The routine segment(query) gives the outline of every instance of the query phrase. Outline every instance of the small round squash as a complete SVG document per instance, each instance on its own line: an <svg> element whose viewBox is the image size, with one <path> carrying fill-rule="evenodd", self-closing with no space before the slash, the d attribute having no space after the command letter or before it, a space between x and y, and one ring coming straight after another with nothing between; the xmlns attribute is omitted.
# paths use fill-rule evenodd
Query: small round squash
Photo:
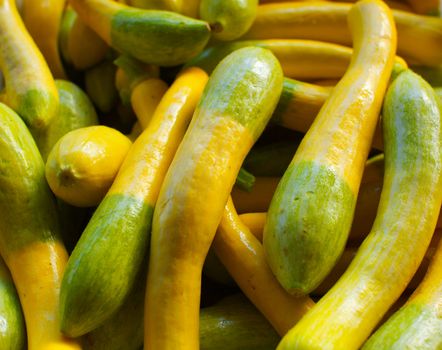
<svg viewBox="0 0 442 350"><path fill-rule="evenodd" d="M98 205L111 185L131 145L131 141L124 135L115 129L100 125L76 129L63 136L54 146L48 157L46 165L46 178L50 187L56 196L74 206L85 207Z"/></svg>

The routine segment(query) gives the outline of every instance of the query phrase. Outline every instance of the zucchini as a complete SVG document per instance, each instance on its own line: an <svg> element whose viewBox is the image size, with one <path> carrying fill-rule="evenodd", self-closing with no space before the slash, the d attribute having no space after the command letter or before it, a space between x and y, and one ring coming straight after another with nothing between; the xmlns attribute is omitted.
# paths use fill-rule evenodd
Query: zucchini
<svg viewBox="0 0 442 350"><path fill-rule="evenodd" d="M1 322L0 333L0 343L4 349L11 350L22 350L25 348L26 338L26 333L23 316L19 299L10 273L3 260L0 255L0 318Z"/></svg>
<svg viewBox="0 0 442 350"><path fill-rule="evenodd" d="M234 51L220 63L212 74L183 140L168 170L161 188L153 218L151 246L145 308L145 347L155 349L198 349L198 315L202 267L236 176L246 155L267 124L278 101L282 87L283 73L278 61L270 51L261 48L249 47Z"/></svg>
<svg viewBox="0 0 442 350"><path fill-rule="evenodd" d="M240 220L233 205L233 202L229 199L224 211L219 227L212 246L216 254L243 292L273 326L278 333L282 336L302 318L314 304L308 296L296 297L290 295L280 285L268 266L261 243Z"/></svg>
<svg viewBox="0 0 442 350"><path fill-rule="evenodd" d="M94 108L89 98L84 91L74 84L65 80L56 80L55 82L59 97L59 108L57 114L48 128L39 133L34 133L35 138L44 161L46 160L52 148L59 139L68 132L80 128L98 124L98 118Z"/></svg>
<svg viewBox="0 0 442 350"><path fill-rule="evenodd" d="M56 115L58 107L58 93L52 75L42 55L24 26L16 7L14 0L1 0L0 5L0 43L0 69L4 75L5 85L5 94L1 100L18 113L32 131L44 130Z"/></svg>
<svg viewBox="0 0 442 350"><path fill-rule="evenodd" d="M78 336L87 333L104 323L122 304L132 288L148 248L153 210L162 181L177 148L184 134L190 119L208 78L206 73L196 67L182 73L167 91L159 105L147 129L136 139L124 161L110 189L94 213L70 257L62 283L60 301L61 328L67 335Z"/></svg>
<svg viewBox="0 0 442 350"><path fill-rule="evenodd" d="M53 76L58 79L65 79L66 77L59 53L58 40L60 24L65 4L65 0L52 0L46 1L24 0L23 3L22 15L24 24L44 57L50 69Z"/></svg>
<svg viewBox="0 0 442 350"><path fill-rule="evenodd" d="M292 294L307 294L316 288L331 270L343 251L350 230L360 183L380 111L383 97L392 71L396 44L396 32L391 12L382 1L363 1L357 3L349 13L349 23L354 36L354 54L349 69L329 97L302 141L289 167L282 178L271 201L264 233L264 244L270 267L284 288Z"/></svg>
<svg viewBox="0 0 442 350"><path fill-rule="evenodd" d="M385 98L383 113L383 126L385 149L385 171L383 188L376 218L370 233L360 247L356 256L342 277L318 303L284 338L277 349L327 348L332 349L359 349L389 308L401 294L415 273L424 256L433 234L442 201L442 151L441 116L433 89L421 78L411 71L405 71L399 75L389 88ZM421 197L425 196L426 200L422 202ZM409 235L412 227L413 234Z"/></svg>
<svg viewBox="0 0 442 350"><path fill-rule="evenodd" d="M201 0L200 4L199 13L201 18L209 23L210 25L215 39L227 41L235 40L248 31L252 24L255 18L258 5L258 0Z"/></svg>
<svg viewBox="0 0 442 350"><path fill-rule="evenodd" d="M442 321L441 312L442 290L442 240L441 240L431 262L427 273L418 288L409 299L406 304L382 325L368 340L362 348L364 350L398 350L408 348L418 350L433 350L442 348Z"/></svg>
<svg viewBox="0 0 442 350"><path fill-rule="evenodd" d="M165 66L172 66L182 64L202 50L210 38L210 28L206 22L190 18L179 14L166 11L137 9L108 0L71 0L70 3L82 20L94 30L104 41L117 50L138 59L143 62Z"/></svg>
<svg viewBox="0 0 442 350"><path fill-rule="evenodd" d="M352 4L326 2L320 1L310 1L306 2L290 2L259 5L257 13L257 17L250 29L241 39L253 40L271 39L275 38L284 39L303 39L323 41L344 45L351 46L352 40L346 19ZM418 15L409 12L397 10L392 10L394 21L397 27L398 35L398 42L397 53L406 60L414 63L431 66L436 66L442 64L442 19L433 17Z"/></svg>
<svg viewBox="0 0 442 350"><path fill-rule="evenodd" d="M27 331L28 350L40 350L50 345L68 350L81 349L76 342L67 338L60 333L58 311L60 282L68 256L59 236L59 227L54 199L44 177L44 164L32 136L19 116L5 105L0 103L0 174L0 211L9 214L0 216L0 251L10 271L22 305Z"/></svg>

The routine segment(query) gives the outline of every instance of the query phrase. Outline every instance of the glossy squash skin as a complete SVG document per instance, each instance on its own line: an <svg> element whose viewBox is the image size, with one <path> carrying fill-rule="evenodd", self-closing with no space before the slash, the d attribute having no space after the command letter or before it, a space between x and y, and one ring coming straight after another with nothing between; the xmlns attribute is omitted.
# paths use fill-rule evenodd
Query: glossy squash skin
<svg viewBox="0 0 442 350"><path fill-rule="evenodd" d="M307 294L317 287L333 267L343 250L350 230L361 179L380 111L383 97L392 72L396 43L396 33L391 12L387 6L380 1L363 1L356 3L349 14L349 21L354 37L354 54L349 68L324 105L301 143L288 169L281 180L271 202L264 234L264 246L272 270L286 290L294 294Z"/></svg>
<svg viewBox="0 0 442 350"><path fill-rule="evenodd" d="M181 74L165 95L157 109L148 128L136 139L124 161L110 189L90 220L70 258L63 281L60 300L61 318L61 328L65 333L77 336L84 334L98 327L121 306L133 286L148 247L151 227L152 214L163 179L178 146L183 136L207 81L207 74L201 70L194 68Z"/></svg>
<svg viewBox="0 0 442 350"><path fill-rule="evenodd" d="M344 74L349 66L353 50L348 47L336 44L313 40L291 39L270 39L266 40L243 40L226 43L208 47L196 57L187 62L185 66L197 66L210 73L223 58L230 53L240 48L248 46L255 46L268 49L273 52L280 62L284 73L285 77L304 81L308 81L320 79L340 79ZM396 57L395 63L403 69L407 68L407 64L401 57Z"/></svg>
<svg viewBox="0 0 442 350"><path fill-rule="evenodd" d="M58 94L53 78L44 58L24 26L13 0L0 0L0 7L0 49L0 69L4 75L5 85L5 92L1 100L19 114L32 131L37 131L46 128L57 112L58 106Z"/></svg>
<svg viewBox="0 0 442 350"><path fill-rule="evenodd" d="M249 31L241 39L253 39L257 40L278 38L283 39L289 39L293 38L325 41L350 46L352 42L350 32L346 23L346 18L352 4L317 1L310 1L306 2L290 2L259 5L256 19ZM431 66L436 66L442 64L442 18L417 15L406 11L392 10L398 33L398 55L410 62Z"/></svg>
<svg viewBox="0 0 442 350"><path fill-rule="evenodd" d="M25 125L18 115L5 105L0 104L1 133L0 140L0 189L0 211L9 214L0 216L0 251L10 271L20 299L26 324L28 350L41 350L56 346L68 350L80 350L79 345L74 341L66 338L60 333L58 312L60 284L68 256L59 236L59 229L54 199L44 177L44 164L33 139Z"/></svg>
<svg viewBox="0 0 442 350"><path fill-rule="evenodd" d="M274 327L277 332L282 336L301 319L304 315L315 304L308 296L294 297L287 293L280 285L268 266L262 245L239 218L230 198L224 211L218 230L213 243L213 247L216 254L243 292Z"/></svg>
<svg viewBox="0 0 442 350"><path fill-rule="evenodd" d="M98 124L98 118L93 105L89 98L84 91L72 82L64 80L56 80L55 82L59 97L59 105L58 112L48 127L40 132L34 134L40 152L44 161L46 161L48 155L55 143L65 134L70 131L80 128Z"/></svg>
<svg viewBox="0 0 442 350"><path fill-rule="evenodd" d="M442 321L441 314L442 292L442 241L440 241L428 270L422 282L404 306L398 311L371 336L362 348L364 350L382 350L386 349L397 350L407 348L407 347L418 350L427 350L440 349L442 346Z"/></svg>
<svg viewBox="0 0 442 350"><path fill-rule="evenodd" d="M265 127L278 100L282 87L282 70L276 58L268 50L250 47L236 51L224 59L213 73L193 117L188 130L166 175L154 213L145 310L145 349L198 349L198 315L202 267L222 214L223 209L245 156Z"/></svg>
<svg viewBox="0 0 442 350"><path fill-rule="evenodd" d="M45 59L54 77L58 79L65 79L66 77L60 55L58 44L58 38L62 15L65 5L65 0L23 0L23 21L26 27Z"/></svg>
<svg viewBox="0 0 442 350"><path fill-rule="evenodd" d="M327 347L331 349L358 349L368 337L382 317L401 294L413 276L422 260L433 235L442 200L442 157L441 150L442 140L441 117L436 96L428 83L411 71L405 71L399 75L388 89L383 110L383 128L385 144L385 171L384 182L376 219L370 233L360 247L356 256L342 277L306 316L283 339L278 349L305 349ZM422 196L426 198L425 202L419 200ZM409 235L412 227L413 234Z"/></svg>
<svg viewBox="0 0 442 350"><path fill-rule="evenodd" d="M210 28L206 22L167 11L147 10L130 7L110 0L71 0L70 3L84 22L88 25L107 43L112 47L123 53L128 54L146 63L156 64L164 66L172 66L181 64L202 51L210 36Z"/></svg>
<svg viewBox="0 0 442 350"><path fill-rule="evenodd" d="M208 22L212 29L214 39L228 41L235 40L248 31L255 18L258 5L258 0L200 0L199 14L202 19Z"/></svg>
<svg viewBox="0 0 442 350"><path fill-rule="evenodd" d="M0 255L0 317L1 321L0 334L0 343L5 349L12 350L24 350L26 341L26 334L25 325L19 298L11 276L8 269Z"/></svg>

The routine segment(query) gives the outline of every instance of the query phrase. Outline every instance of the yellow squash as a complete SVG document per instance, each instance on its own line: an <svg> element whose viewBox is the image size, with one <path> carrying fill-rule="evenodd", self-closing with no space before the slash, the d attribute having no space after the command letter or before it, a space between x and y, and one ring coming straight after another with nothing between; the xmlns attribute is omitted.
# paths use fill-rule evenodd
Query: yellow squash
<svg viewBox="0 0 442 350"><path fill-rule="evenodd" d="M218 257L223 264L245 294L267 319L281 336L297 323L314 304L312 300L307 296L295 298L284 290L276 279L268 266L262 245L239 218L231 199L229 199L224 211L218 230L212 245Z"/></svg>
<svg viewBox="0 0 442 350"><path fill-rule="evenodd" d="M14 0L0 0L0 69L4 75L5 85L5 92L1 100L18 113L32 131L40 130L46 128L57 112L58 106L58 93L51 73L42 55L24 26L16 7Z"/></svg>
<svg viewBox="0 0 442 350"><path fill-rule="evenodd" d="M197 350L199 346L198 335L198 316L200 297L202 267L223 212L224 207L246 154L265 127L278 101L282 86L282 71L277 59L266 49L248 47L236 51L224 59L213 72L184 138L166 175L160 192L153 217L151 247L145 307L145 348L169 350L176 349Z"/></svg>
<svg viewBox="0 0 442 350"><path fill-rule="evenodd" d="M385 174L381 197L376 218L370 233L359 248L357 254L344 274L332 288L315 306L283 339L277 349L309 349L313 348L344 349L359 349L386 312L399 297L415 273L423 258L433 235L442 201L442 119L436 95L431 87L420 77L408 70L400 74L391 85L386 94L383 111L383 130L385 146ZM425 201L420 200L425 195Z"/></svg>
<svg viewBox="0 0 442 350"><path fill-rule="evenodd" d="M343 250L350 230L358 192L365 164L370 148L385 92L392 72L396 45L396 31L390 9L380 0L363 0L354 5L349 13L349 25L354 37L354 54L349 68L321 109L318 115L302 141L292 161L280 182L270 204L264 235L264 246L272 270L286 290L295 294L307 294L319 285L335 264Z"/></svg>
<svg viewBox="0 0 442 350"><path fill-rule="evenodd" d="M33 139L25 125L18 115L5 105L0 103L0 174L0 210L8 215L0 215L0 251L10 271L19 296L25 318L28 350L46 350L56 348L66 350L81 350L80 346L74 341L63 336L59 329L59 317L58 313L60 285L68 256L59 235L59 226L54 199L44 177L44 164Z"/></svg>
<svg viewBox="0 0 442 350"><path fill-rule="evenodd" d="M61 327L66 333L76 336L84 334L101 325L121 306L133 287L137 275L140 270L149 245L152 216L160 188L167 170L180 143L207 81L208 77L205 72L197 68L192 68L181 73L165 94L148 126L133 144L110 189L96 210L84 231L70 258L61 289Z"/></svg>
<svg viewBox="0 0 442 350"><path fill-rule="evenodd" d="M290 2L260 5L258 9L256 20L248 32L244 35L242 39L258 39L291 38L317 40L331 42L350 46L352 41L349 29L346 22L346 18L352 4L317 1L309 1L307 2ZM442 64L442 19L438 18L413 14L405 11L392 10L398 33L398 55L411 62L432 66Z"/></svg>
<svg viewBox="0 0 442 350"><path fill-rule="evenodd" d="M98 205L110 187L132 143L128 138L116 130L102 125L81 128L70 131L59 139L50 152L46 164L46 178L50 187L57 197L74 206L85 207Z"/></svg>
<svg viewBox="0 0 442 350"><path fill-rule="evenodd" d="M22 14L24 23L30 34L34 40L44 57L54 77L58 79L64 79L66 78L63 66L61 60L58 45L58 37L61 20L65 4L65 0L24 0Z"/></svg>

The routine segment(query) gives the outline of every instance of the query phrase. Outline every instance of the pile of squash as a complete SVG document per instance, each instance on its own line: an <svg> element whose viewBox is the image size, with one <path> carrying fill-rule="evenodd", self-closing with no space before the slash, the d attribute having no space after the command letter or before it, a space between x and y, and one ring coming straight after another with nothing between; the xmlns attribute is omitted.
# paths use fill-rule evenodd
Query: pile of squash
<svg viewBox="0 0 442 350"><path fill-rule="evenodd" d="M7 350L140 350L255 349L302 350L442 350L442 251L440 210L442 199L442 2L435 0L285 1L229 0L0 0L0 277L0 348Z"/></svg>

